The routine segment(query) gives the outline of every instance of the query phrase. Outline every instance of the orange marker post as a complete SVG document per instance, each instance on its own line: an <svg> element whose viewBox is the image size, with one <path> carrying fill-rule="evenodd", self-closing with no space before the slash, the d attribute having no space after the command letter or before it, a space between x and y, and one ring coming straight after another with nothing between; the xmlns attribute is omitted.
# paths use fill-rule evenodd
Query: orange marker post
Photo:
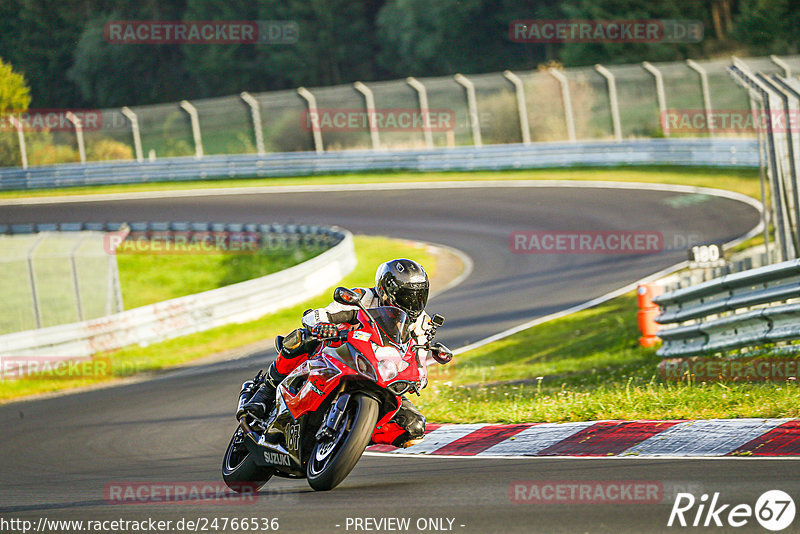
<svg viewBox="0 0 800 534"><path fill-rule="evenodd" d="M651 300L662 293L663 288L655 283L643 283L638 285L637 292L637 298L638 308L637 317L639 328L643 335L639 339L640 345L644 347L651 347L661 340L656 336L659 326L654 320L660 313L659 307Z"/></svg>

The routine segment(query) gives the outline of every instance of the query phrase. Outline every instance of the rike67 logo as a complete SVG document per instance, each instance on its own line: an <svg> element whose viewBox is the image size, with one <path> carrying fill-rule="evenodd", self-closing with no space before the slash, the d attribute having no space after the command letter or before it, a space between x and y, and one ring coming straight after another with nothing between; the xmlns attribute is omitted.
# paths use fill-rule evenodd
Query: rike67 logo
<svg viewBox="0 0 800 534"><path fill-rule="evenodd" d="M748 504L734 504L720 502L720 492L714 492L710 499L708 494L702 494L698 500L690 493L678 493L669 516L668 526L694 527L727 526L736 528L748 525L753 526L753 520L769 531L782 531L792 524L796 512L794 500L786 493L780 490L771 490L762 494L757 500L753 508Z"/></svg>

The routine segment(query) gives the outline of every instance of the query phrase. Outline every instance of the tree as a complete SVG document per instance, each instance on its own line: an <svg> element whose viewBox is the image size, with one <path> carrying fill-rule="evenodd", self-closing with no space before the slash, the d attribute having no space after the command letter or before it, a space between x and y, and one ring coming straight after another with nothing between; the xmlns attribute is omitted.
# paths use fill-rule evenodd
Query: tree
<svg viewBox="0 0 800 534"><path fill-rule="evenodd" d="M695 0L674 0L670 2L655 3L638 0L571 0L563 4L564 13L568 19L617 20L621 19L630 20L664 19L700 20L708 29L711 13L706 4ZM691 57L703 57L703 44L667 43L615 43L591 42L589 43L565 43L558 54L565 66L590 65L596 63L632 63L644 60L655 61L673 61ZM705 39L709 37L706 32Z"/></svg>
<svg viewBox="0 0 800 534"><path fill-rule="evenodd" d="M742 0L740 4L740 13L734 20L734 35L739 41L749 44L750 52L756 54L778 54L797 53L800 48L800 36L797 31L800 21L800 12L797 8L796 0Z"/></svg>
<svg viewBox="0 0 800 534"><path fill-rule="evenodd" d="M30 91L23 75L14 71L10 64L5 63L0 57L0 116L10 113L17 113L27 110L31 100Z"/></svg>
<svg viewBox="0 0 800 534"><path fill-rule="evenodd" d="M7 119L7 115L14 114L27 110L31 100L30 91L23 76L12 69L11 65L5 63L0 57L0 166L11 166L20 164L20 151L14 128Z"/></svg>
<svg viewBox="0 0 800 534"><path fill-rule="evenodd" d="M95 105L106 107L180 100L197 96L199 90L184 68L184 59L179 45L133 44L112 44L106 41L103 31L107 22L125 19L120 13L115 12L89 20L75 47L73 63L64 77L79 88L82 99Z"/></svg>

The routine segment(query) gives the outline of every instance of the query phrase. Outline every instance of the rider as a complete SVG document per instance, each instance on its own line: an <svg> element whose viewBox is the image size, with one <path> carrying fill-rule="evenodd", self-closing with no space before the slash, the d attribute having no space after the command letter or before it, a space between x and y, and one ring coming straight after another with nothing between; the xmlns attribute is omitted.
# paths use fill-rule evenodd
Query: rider
<svg viewBox="0 0 800 534"><path fill-rule="evenodd" d="M305 328L293 331L280 342L281 348L277 357L268 370L264 382L246 404L241 409L258 418L265 418L274 400L277 387L289 373L309 357L313 353L321 339L339 334L339 325L348 325L356 322L358 307L345 305L334 302L324 308L306 311L301 321L311 333L309 337ZM414 261L406 259L394 259L380 265L377 269L374 288L355 288L364 307L395 306L405 311L412 322L411 331L416 343L423 344L429 342L425 327L430 327L430 318L424 311L429 291L429 278L421 265ZM401 407L389 423L377 429L382 441L389 442L396 446L409 446L420 441L424 436L425 418L404 395ZM420 350L419 359L423 367L428 356L427 351ZM421 367L421 376L427 377L426 370ZM423 378L423 387L427 384Z"/></svg>

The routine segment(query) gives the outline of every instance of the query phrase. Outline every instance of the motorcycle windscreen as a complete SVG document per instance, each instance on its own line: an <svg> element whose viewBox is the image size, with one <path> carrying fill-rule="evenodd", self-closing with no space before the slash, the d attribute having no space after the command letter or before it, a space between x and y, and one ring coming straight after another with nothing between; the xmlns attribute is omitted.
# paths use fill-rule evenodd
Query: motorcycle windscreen
<svg viewBox="0 0 800 534"><path fill-rule="evenodd" d="M368 309L367 311L378 327L382 338L398 345L406 343L410 337L410 325L408 316L402 309L387 306Z"/></svg>

